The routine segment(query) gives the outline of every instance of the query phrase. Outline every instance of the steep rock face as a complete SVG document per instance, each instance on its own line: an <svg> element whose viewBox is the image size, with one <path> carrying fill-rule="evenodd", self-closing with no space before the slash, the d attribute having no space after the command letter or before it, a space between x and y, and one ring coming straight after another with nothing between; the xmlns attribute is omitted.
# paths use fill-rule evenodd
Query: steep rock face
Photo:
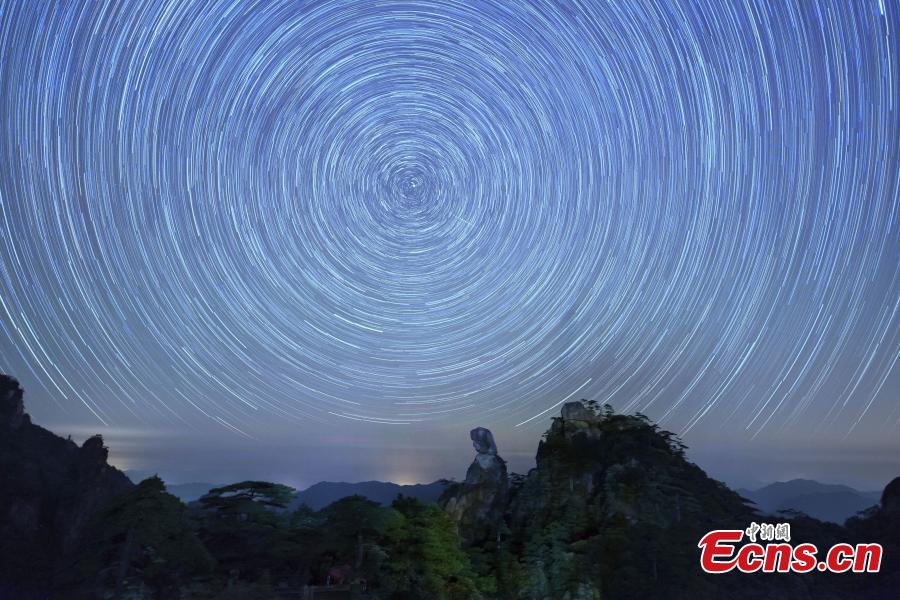
<svg viewBox="0 0 900 600"><path fill-rule="evenodd" d="M30 424L30 417L24 412L23 391L17 381L5 375L0 374L0 431L6 435L10 435L19 429L24 425Z"/></svg>
<svg viewBox="0 0 900 600"><path fill-rule="evenodd" d="M880 504L860 513L846 521L846 532L840 542L863 543L879 542L883 548L881 571L876 574L865 574L865 589L855 591L857 597L867 599L900 598L900 476L887 484L883 491Z"/></svg>
<svg viewBox="0 0 900 600"><path fill-rule="evenodd" d="M612 414L600 415L580 402L570 402L563 406L560 417L555 419L539 445L536 457L537 468L530 472L512 509L513 522L531 520L533 514L554 515L570 501L589 502L597 518L650 522L664 528L681 522L687 515L711 517L707 509L700 510L700 498L719 497L722 510L714 516L720 519L746 516L752 514L738 496L719 483L708 478L699 468L685 460L682 447L673 434L661 430L643 417Z"/></svg>
<svg viewBox="0 0 900 600"><path fill-rule="evenodd" d="M498 451L491 431L482 427L478 427L470 431L470 437L478 454L497 455Z"/></svg>
<svg viewBox="0 0 900 600"><path fill-rule="evenodd" d="M887 484L882 494L880 505L881 510L885 515L889 515L896 519L900 520L900 477L897 477Z"/></svg>
<svg viewBox="0 0 900 600"><path fill-rule="evenodd" d="M508 519L514 551L526 557L525 581L532 598L569 596L575 598L651 596L662 584L678 580L677 572L696 573L696 556L666 557L666 546L694 548L702 532L732 523L743 529L753 515L736 494L709 478L701 470L684 459L682 446L672 434L660 430L642 417L597 413L594 407L580 402L566 403L538 446L535 467L512 490Z"/></svg>
<svg viewBox="0 0 900 600"><path fill-rule="evenodd" d="M112 498L133 486L124 474L107 464L108 452L99 436L88 439L81 447L33 424L24 409L22 389L16 380L0 373L0 504L0 583L15 580L45 585L52 579L54 572L77 551L80 539L88 520Z"/></svg>
<svg viewBox="0 0 900 600"><path fill-rule="evenodd" d="M697 541L712 529L743 529L761 517L737 494L711 478L684 457L684 447L674 435L651 423L646 417L615 414L609 406L599 411L595 403L570 402L564 406L539 445L535 467L526 476L512 475L502 523L494 528L501 535L487 543L476 543L469 549L475 563L491 563L496 576L512 597L539 600L554 598L593 600L601 598L837 598L816 575L780 578L733 575L710 576L700 570ZM817 521L797 528L798 538L820 541Z"/></svg>
<svg viewBox="0 0 900 600"><path fill-rule="evenodd" d="M508 498L508 476L506 463L499 455L491 432L487 429L479 427L469 433L477 453L474 460L468 469L464 483L449 486L442 495L439 502L458 525L460 534L465 543L469 545L481 542L496 536Z"/></svg>

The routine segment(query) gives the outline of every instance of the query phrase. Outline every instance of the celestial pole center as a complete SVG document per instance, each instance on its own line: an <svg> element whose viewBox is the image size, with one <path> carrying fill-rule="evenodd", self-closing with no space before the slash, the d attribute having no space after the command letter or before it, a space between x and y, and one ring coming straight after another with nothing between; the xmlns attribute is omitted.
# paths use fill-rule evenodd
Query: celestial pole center
<svg viewBox="0 0 900 600"><path fill-rule="evenodd" d="M147 2L139 5L81 0L59 3L0 1L0 157L0 369L22 378L40 406L63 408L73 419L106 424L206 427L257 439L275 422L301 428L356 420L377 427L490 423L495 429L542 428L560 401L584 397L649 414L678 432L727 431L750 439L764 431L818 431L845 437L898 426L900 199L900 10L895 2L461 2Z"/></svg>

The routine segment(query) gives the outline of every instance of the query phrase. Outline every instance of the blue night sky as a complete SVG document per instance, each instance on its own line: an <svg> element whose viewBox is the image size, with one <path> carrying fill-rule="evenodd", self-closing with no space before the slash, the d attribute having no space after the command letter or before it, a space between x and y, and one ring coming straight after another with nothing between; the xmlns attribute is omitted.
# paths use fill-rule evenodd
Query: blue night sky
<svg viewBox="0 0 900 600"><path fill-rule="evenodd" d="M105 434L115 463L180 481L264 477L301 485L321 479L417 481L461 474L472 455L466 432L477 424L490 427L513 470L527 470L540 434L566 399L588 398L647 415L683 436L697 462L721 480L744 484L802 475L876 488L900 472L900 7L896 0L635 2L336 2L0 0L0 369L21 379L33 420L63 435Z"/></svg>

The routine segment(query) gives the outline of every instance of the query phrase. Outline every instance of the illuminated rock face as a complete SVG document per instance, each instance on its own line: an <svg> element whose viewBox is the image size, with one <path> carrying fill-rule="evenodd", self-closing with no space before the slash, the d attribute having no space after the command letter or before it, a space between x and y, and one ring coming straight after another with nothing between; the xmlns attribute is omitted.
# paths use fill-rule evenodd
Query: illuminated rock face
<svg viewBox="0 0 900 600"><path fill-rule="evenodd" d="M561 412L561 416L564 420L593 421L595 420L595 413L589 409L585 407L583 403L578 401L570 402L564 404Z"/></svg>
<svg viewBox="0 0 900 600"><path fill-rule="evenodd" d="M497 448L490 430L482 427L478 427L470 431L470 436L473 442L473 445L479 454L496 455L497 453Z"/></svg>
<svg viewBox="0 0 900 600"><path fill-rule="evenodd" d="M478 426L469 433L477 453L467 471L465 481L449 488L441 500L441 505L458 524L460 534L466 544L478 543L495 535L508 499L508 476L506 462L499 456L491 431Z"/></svg>

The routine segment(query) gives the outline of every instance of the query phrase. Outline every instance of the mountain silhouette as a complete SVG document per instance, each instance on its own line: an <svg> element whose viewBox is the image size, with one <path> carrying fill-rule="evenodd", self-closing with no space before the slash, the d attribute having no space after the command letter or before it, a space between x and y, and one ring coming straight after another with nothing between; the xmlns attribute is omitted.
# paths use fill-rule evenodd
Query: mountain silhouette
<svg viewBox="0 0 900 600"><path fill-rule="evenodd" d="M536 466L526 474L509 474L490 430L478 426L470 434L476 453L463 482L410 485L373 481L357 483L322 482L298 493L287 486L263 481L245 481L214 488L187 506L170 492L197 494L208 484L166 485L155 475L135 485L109 463L102 439L96 436L79 446L31 423L24 409L22 390L14 379L0 375L0 598L262 598L326 597L335 581L349 596L391 600L427 598L503 600L664 598L668 600L730 599L871 600L900 597L900 477L888 484L877 503L838 526L792 510L768 520L760 509L686 459L682 442L642 415L623 415L591 402L567 402L537 445ZM882 572L871 574L705 574L699 566L698 540L712 529L738 529L764 521L790 523L793 543L809 542L824 550L839 542L883 544ZM761 489L761 499L776 504L807 496L853 494L852 488L799 480Z"/></svg>
<svg viewBox="0 0 900 600"><path fill-rule="evenodd" d="M787 510L793 510L801 512L817 519L840 524L856 514L878 503L881 493L859 491L848 486L839 484L824 484L813 480L801 479L795 479L785 482L777 482L755 490L739 489L738 493L750 500L764 513L773 514Z"/></svg>
<svg viewBox="0 0 900 600"><path fill-rule="evenodd" d="M197 482L195 483L172 484L166 483L165 486L167 492L175 496L185 503L189 503L197 500L212 489L220 486L222 484L217 484Z"/></svg>
<svg viewBox="0 0 900 600"><path fill-rule="evenodd" d="M294 510L301 505L305 505L315 510L323 508L342 498L357 495L386 506L390 504L400 495L417 499L426 503L432 503L436 502L444 489L445 485L438 481L427 484L402 485L390 482L371 481L357 483L335 482L319 482L302 491L296 493L288 508Z"/></svg>
<svg viewBox="0 0 900 600"><path fill-rule="evenodd" d="M24 409L23 391L15 379L0 373L0 598L26 596L32 585L42 586L53 579L58 565L72 559L80 550L80 545L91 518L113 499L131 489L133 485L124 474L107 463L108 451L100 436L90 437L80 447L70 439L64 439L33 423Z"/></svg>

